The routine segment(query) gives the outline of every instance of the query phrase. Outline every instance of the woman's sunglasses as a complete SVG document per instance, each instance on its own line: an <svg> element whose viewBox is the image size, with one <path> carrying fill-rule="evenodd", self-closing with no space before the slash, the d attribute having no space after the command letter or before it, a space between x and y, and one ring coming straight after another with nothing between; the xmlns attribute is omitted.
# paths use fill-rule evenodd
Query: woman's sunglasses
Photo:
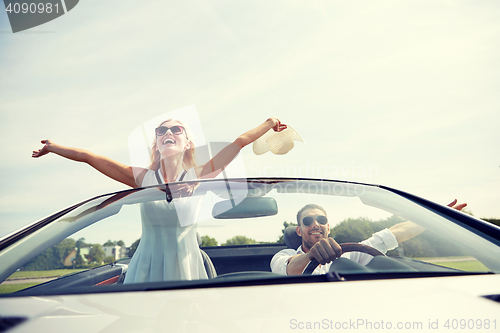
<svg viewBox="0 0 500 333"><path fill-rule="evenodd" d="M169 129L174 135L181 135L184 131L184 127L179 125L176 125L171 127L161 126L155 129L156 136L162 136L166 134Z"/></svg>
<svg viewBox="0 0 500 333"><path fill-rule="evenodd" d="M328 220L326 216L318 215L316 216L306 216L302 221L302 223L306 226L310 226L313 222L315 219L319 224L323 225L326 225L328 222Z"/></svg>

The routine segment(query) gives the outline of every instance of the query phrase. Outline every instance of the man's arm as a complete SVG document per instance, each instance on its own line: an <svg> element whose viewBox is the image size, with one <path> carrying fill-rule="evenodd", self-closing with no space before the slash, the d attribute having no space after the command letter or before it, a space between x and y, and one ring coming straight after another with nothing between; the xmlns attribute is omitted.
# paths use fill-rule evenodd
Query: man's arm
<svg viewBox="0 0 500 333"><path fill-rule="evenodd" d="M418 225L412 222L408 221L407 222L403 222L395 225L389 228L389 231L391 231L395 237L398 243L400 243L410 239L420 234L427 229Z"/></svg>
<svg viewBox="0 0 500 333"><path fill-rule="evenodd" d="M328 239L322 239L315 244L307 253L303 254L298 254L290 258L288 262L287 269L287 275L301 275L303 271L309 262L313 259L317 259L320 264L323 265L329 263L342 255L342 250L340 246L333 238L329 237Z"/></svg>
<svg viewBox="0 0 500 333"><path fill-rule="evenodd" d="M286 272L287 275L301 275L303 271L307 265L310 261L310 260L307 254L303 253L304 254L298 254L293 256L288 259L288 262Z"/></svg>
<svg viewBox="0 0 500 333"><path fill-rule="evenodd" d="M412 222L408 221L407 222L403 222L395 225L390 228L389 229L395 236L398 243L400 243L410 239L420 234L427 229ZM466 203L458 204L456 199L446 206L459 210L461 210L468 205Z"/></svg>
<svg viewBox="0 0 500 333"><path fill-rule="evenodd" d="M289 259L297 254L297 251L292 249L284 249L275 254L271 260L270 266L273 273L281 274L286 275L287 273L287 266Z"/></svg>

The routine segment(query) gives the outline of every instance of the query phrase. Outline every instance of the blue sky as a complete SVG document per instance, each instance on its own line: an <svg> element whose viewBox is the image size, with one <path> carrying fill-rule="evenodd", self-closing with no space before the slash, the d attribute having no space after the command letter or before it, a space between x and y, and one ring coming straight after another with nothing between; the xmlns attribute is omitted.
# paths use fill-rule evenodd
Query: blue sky
<svg viewBox="0 0 500 333"><path fill-rule="evenodd" d="M248 146L242 152L247 176L312 176L385 184L446 204L455 198L467 202L474 216L499 218L500 162L499 158L500 90L500 3L496 1L277 1L271 2L257 1L150 1L146 2L86 0L58 19L23 32L12 34L5 11L0 12L0 133L3 144L1 163L0 235L6 234L65 207L101 193L122 190L124 186L102 176L88 166L64 160L54 155L31 159L31 151L40 148L39 140L47 138L64 145L84 148L129 164L128 137L137 126L163 113L195 104L206 141L229 141L273 115L294 127L307 143L299 143L286 155L278 156L268 153L257 157Z"/></svg>

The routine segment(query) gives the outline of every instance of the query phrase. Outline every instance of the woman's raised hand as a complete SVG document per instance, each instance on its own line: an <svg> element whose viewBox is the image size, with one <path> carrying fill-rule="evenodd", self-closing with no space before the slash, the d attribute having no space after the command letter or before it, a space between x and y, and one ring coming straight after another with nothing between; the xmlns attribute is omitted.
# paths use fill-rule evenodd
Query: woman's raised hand
<svg viewBox="0 0 500 333"><path fill-rule="evenodd" d="M50 140L41 140L41 143L44 144L44 147L36 151L33 151L32 156L33 158L37 158L47 154L50 152L49 149L51 142Z"/></svg>
<svg viewBox="0 0 500 333"><path fill-rule="evenodd" d="M267 120L268 122L272 122L273 126L274 127L272 127L275 132L279 132L287 128L287 125L281 123L279 119L275 117L272 117Z"/></svg>

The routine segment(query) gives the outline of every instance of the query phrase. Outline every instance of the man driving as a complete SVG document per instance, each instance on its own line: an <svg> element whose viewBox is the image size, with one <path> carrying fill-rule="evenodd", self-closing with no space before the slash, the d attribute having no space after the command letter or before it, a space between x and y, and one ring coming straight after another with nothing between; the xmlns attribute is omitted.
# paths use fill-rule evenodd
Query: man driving
<svg viewBox="0 0 500 333"><path fill-rule="evenodd" d="M342 253L342 249L338 243L332 238L328 237L330 230L326 210L320 206L314 204L310 204L303 207L297 214L297 221L296 234L302 238L302 245L295 249L285 249L275 254L271 261L271 272L288 275L300 275L311 260L315 258L320 264L312 274L326 274L329 270L332 261L339 257L346 258L363 265L368 264L373 257L367 253L357 252ZM368 239L359 243L368 246L384 253L397 247L399 243L412 238L425 231L425 228L418 225L412 222L407 221L395 225L375 233ZM467 204L458 204L455 199L449 206L459 210L463 209Z"/></svg>

